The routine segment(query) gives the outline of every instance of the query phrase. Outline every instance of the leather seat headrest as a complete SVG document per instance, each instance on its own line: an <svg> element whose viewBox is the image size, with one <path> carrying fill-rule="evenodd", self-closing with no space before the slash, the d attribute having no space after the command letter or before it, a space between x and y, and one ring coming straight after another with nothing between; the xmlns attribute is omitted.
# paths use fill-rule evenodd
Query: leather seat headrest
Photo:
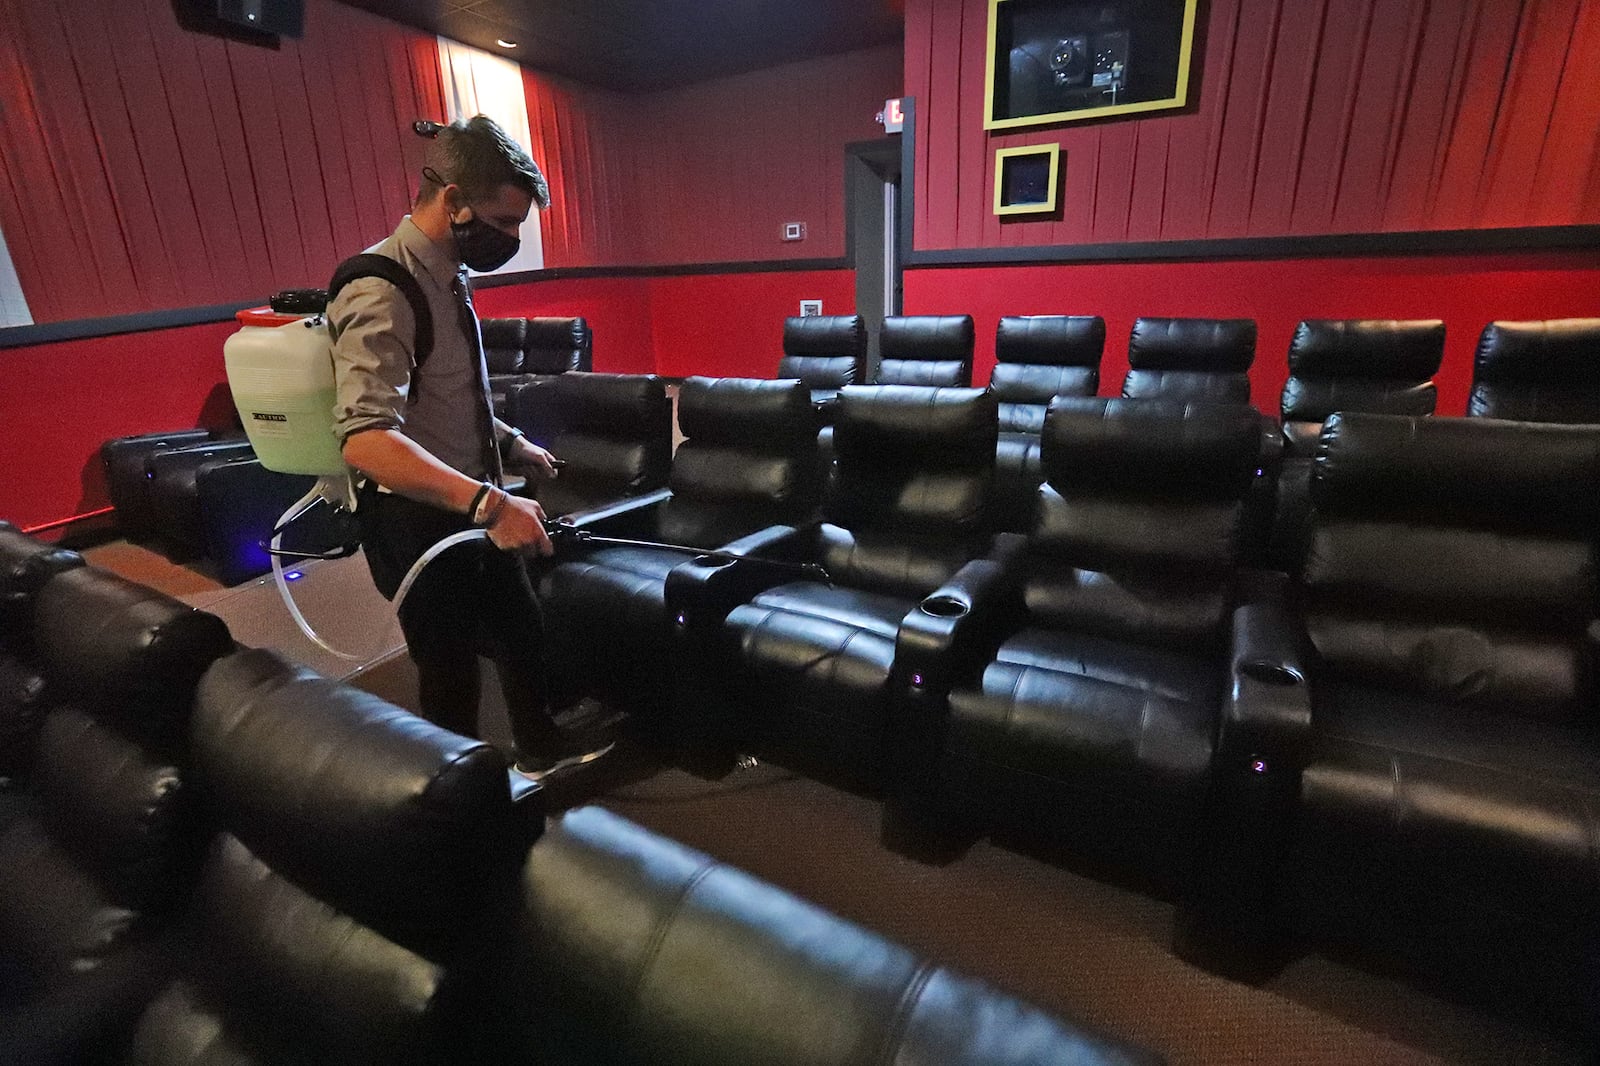
<svg viewBox="0 0 1600 1066"><path fill-rule="evenodd" d="M27 624L35 598L46 582L57 573L83 566L85 562L80 555L36 540L23 534L9 523L0 522L0 632Z"/></svg>
<svg viewBox="0 0 1600 1066"><path fill-rule="evenodd" d="M1256 323L1249 319L1138 318L1132 330L1128 352L1130 368L1137 370L1170 370L1243 373L1249 369L1254 359L1257 333Z"/></svg>
<svg viewBox="0 0 1600 1066"><path fill-rule="evenodd" d="M996 336L996 359L1002 363L1097 367L1102 356L1105 339L1105 322L1100 316L1008 316L1000 319Z"/></svg>
<svg viewBox="0 0 1600 1066"><path fill-rule="evenodd" d="M784 321L783 353L790 356L846 356L859 360L866 350L866 333L860 315L790 317Z"/></svg>
<svg viewBox="0 0 1600 1066"><path fill-rule="evenodd" d="M313 895L401 943L433 940L436 926L453 929L470 898L494 877L514 870L518 858L506 763L490 745L444 730L369 693L319 677L264 650L244 650L217 662L200 682L190 733L193 758L221 824L263 861Z"/></svg>
<svg viewBox="0 0 1600 1066"><path fill-rule="evenodd" d="M1047 482L1058 489L1104 489L1120 491L1134 485L1142 495L1165 494L1190 499L1237 497L1255 476L1259 463L1261 423L1259 414L1247 406L1088 397L1058 397L1051 402L1042 435L1041 460Z"/></svg>
<svg viewBox="0 0 1600 1066"><path fill-rule="evenodd" d="M593 432L598 435L641 440L662 431L670 432L671 407L662 380L654 375L631 375L581 372L569 372L558 376L551 382L551 401L565 430Z"/></svg>
<svg viewBox="0 0 1600 1066"><path fill-rule="evenodd" d="M1437 374L1442 360L1445 340L1445 324L1439 320L1305 320L1298 325L1289 353L1290 374L1328 377L1375 378L1420 382Z"/></svg>
<svg viewBox="0 0 1600 1066"><path fill-rule="evenodd" d="M786 380L692 377L684 381L679 391L678 422L683 435L699 444L726 444L767 451L791 449L795 442L816 435L816 418L809 389L798 381Z"/></svg>
<svg viewBox="0 0 1600 1066"><path fill-rule="evenodd" d="M911 460L923 466L943 465L962 468L992 464L998 435L998 403L985 389L885 385L881 386L851 386L841 390L835 414L834 443L839 456L868 464L877 462L896 463Z"/></svg>
<svg viewBox="0 0 1600 1066"><path fill-rule="evenodd" d="M880 354L884 360L969 361L972 357L975 339L974 321L970 315L952 316L889 316L884 319L880 339Z"/></svg>
<svg viewBox="0 0 1600 1066"><path fill-rule="evenodd" d="M1490 323L1482 332L1475 356L1475 381L1495 383L1543 383L1575 389L1593 389L1600 384L1600 318L1521 322L1499 321Z"/></svg>
<svg viewBox="0 0 1600 1066"><path fill-rule="evenodd" d="M1312 488L1317 509L1323 513L1371 517L1421 517L1435 522L1442 517L1468 524L1527 530L1576 532L1592 537L1600 516L1600 427L1476 419L1407 417L1341 412L1329 417L1318 445Z"/></svg>

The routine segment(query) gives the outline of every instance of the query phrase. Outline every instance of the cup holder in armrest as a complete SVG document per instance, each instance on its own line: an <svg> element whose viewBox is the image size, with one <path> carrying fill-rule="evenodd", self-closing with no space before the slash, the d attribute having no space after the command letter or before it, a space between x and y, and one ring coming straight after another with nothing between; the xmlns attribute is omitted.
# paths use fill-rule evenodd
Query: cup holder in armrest
<svg viewBox="0 0 1600 1066"><path fill-rule="evenodd" d="M694 565L709 568L721 568L733 565L736 560L732 557L710 554L702 554L692 557L691 561Z"/></svg>
<svg viewBox="0 0 1600 1066"><path fill-rule="evenodd" d="M1285 665L1255 660L1240 663L1239 670L1244 676L1261 683L1282 686L1292 686L1304 683L1304 677L1299 671Z"/></svg>
<svg viewBox="0 0 1600 1066"><path fill-rule="evenodd" d="M925 613L939 618L958 618L964 616L970 612L970 605L954 597L946 596L932 596L921 601L920 610Z"/></svg>

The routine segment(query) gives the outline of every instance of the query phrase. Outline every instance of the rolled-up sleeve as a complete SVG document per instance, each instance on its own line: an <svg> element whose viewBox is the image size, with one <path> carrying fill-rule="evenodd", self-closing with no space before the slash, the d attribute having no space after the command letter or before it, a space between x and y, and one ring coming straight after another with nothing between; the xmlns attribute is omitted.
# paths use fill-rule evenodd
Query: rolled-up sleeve
<svg viewBox="0 0 1600 1066"><path fill-rule="evenodd" d="M336 436L342 443L356 433L373 429L398 429L403 425L406 400L409 393L416 325L413 312L401 292L389 282L376 278L361 278L347 284L326 310L332 344L336 397L334 416Z"/></svg>

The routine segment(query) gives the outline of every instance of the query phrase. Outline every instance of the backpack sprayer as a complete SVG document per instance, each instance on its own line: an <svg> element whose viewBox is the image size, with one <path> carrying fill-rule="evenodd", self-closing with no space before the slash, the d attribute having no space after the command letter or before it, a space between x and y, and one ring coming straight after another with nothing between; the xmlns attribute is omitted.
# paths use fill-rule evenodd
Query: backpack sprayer
<svg viewBox="0 0 1600 1066"><path fill-rule="evenodd" d="M329 560L352 556L360 544L348 541L317 552L284 550L283 535L321 504L352 515L357 507L356 476L344 461L332 421L336 399L331 343L324 314L329 295L322 290L291 290L276 295L269 306L238 313L241 329L227 339L223 351L229 386L249 440L265 469L318 478L312 488L284 512L262 546L269 553L275 584L290 615L304 635L323 650L350 662L366 658L334 647L316 632L297 606L283 568L283 560ZM544 527L554 544L577 543L668 550L714 561L742 561L809 579L830 580L822 566L740 556L683 545L607 537L549 520ZM416 310L421 294L408 274L409 286L390 276L402 266L381 256L364 255L347 262L335 276L335 287L361 276L378 276L395 282ZM392 602L397 613L421 571L446 550L488 537L488 530L475 528L446 536L423 553L405 575ZM431 318L423 335L426 305L422 300L413 366L420 367L431 345Z"/></svg>

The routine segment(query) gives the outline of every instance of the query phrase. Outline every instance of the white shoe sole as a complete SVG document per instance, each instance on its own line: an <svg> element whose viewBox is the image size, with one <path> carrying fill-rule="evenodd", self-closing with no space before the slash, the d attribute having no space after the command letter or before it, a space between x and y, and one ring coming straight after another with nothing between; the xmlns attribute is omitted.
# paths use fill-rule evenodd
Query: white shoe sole
<svg viewBox="0 0 1600 1066"><path fill-rule="evenodd" d="M518 767L517 772L530 780L538 782L560 771L587 764L601 758L613 749L615 745L614 741L594 751L561 759L549 767L539 770L523 770Z"/></svg>

